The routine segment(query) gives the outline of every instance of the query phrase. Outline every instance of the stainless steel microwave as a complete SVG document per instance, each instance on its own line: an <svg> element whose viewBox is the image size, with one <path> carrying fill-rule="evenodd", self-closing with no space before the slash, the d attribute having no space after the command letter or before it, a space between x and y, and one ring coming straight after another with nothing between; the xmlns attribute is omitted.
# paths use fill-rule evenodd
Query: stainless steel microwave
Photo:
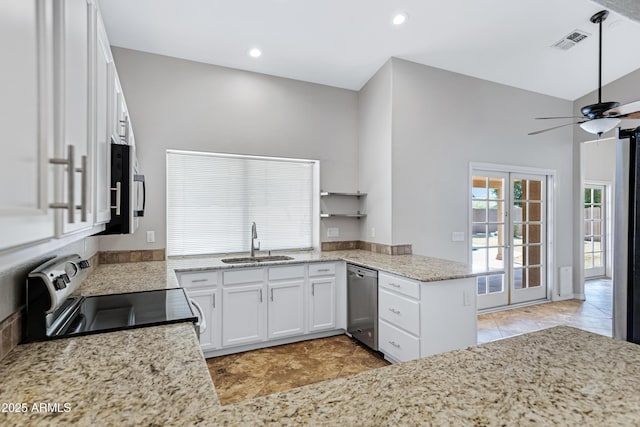
<svg viewBox="0 0 640 427"><path fill-rule="evenodd" d="M119 144L111 144L111 219L102 234L134 234L138 227L139 218L144 216L146 201L146 188L144 175L140 174L134 146Z"/></svg>

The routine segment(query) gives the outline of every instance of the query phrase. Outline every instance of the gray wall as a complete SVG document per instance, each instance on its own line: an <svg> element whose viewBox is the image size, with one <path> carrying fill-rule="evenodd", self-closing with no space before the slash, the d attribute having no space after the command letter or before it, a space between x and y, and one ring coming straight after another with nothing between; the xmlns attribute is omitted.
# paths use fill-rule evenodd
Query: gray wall
<svg viewBox="0 0 640 427"><path fill-rule="evenodd" d="M574 175L575 205L574 217L576 230L576 236L574 248L574 283L579 284L576 293L580 296L584 295L583 247L581 242L583 237L582 222L582 189L584 181L597 180L614 182L615 170L615 157L616 141L584 142L597 140L596 136L586 132L576 125L574 135L574 142L575 146L574 161L577 170ZM640 101L640 70L637 70L603 87L603 101L617 101L624 105L631 102ZM574 101L574 115L580 115L580 110L583 106L592 104L597 102L597 92L594 91ZM621 123L621 128L634 128L640 126L640 120L626 120ZM616 136L614 130L602 136L603 139ZM616 207L614 203L610 218L614 217ZM614 223L610 229L610 234L613 235ZM607 267L607 274L611 275L611 271ZM611 194L614 194L613 188ZM613 243L609 246L613 247Z"/></svg>
<svg viewBox="0 0 640 427"><path fill-rule="evenodd" d="M615 171L615 148L617 140L612 139L588 143L583 145L583 172L585 181L605 181L613 185Z"/></svg>
<svg viewBox="0 0 640 427"><path fill-rule="evenodd" d="M548 114L569 115L572 109L571 102L510 87L394 58L393 63L393 243L412 242L414 253L468 262L468 242L451 242L451 232L463 230L468 240L469 206L469 162L480 162L556 170L557 175L556 190L556 267L572 264L571 250L572 240L571 226L572 222L572 129L564 129L530 137L526 133L542 126L532 118Z"/></svg>
<svg viewBox="0 0 640 427"><path fill-rule="evenodd" d="M147 182L147 213L140 223L140 231L133 236L107 236L100 239L100 250L164 248L166 244L165 149L175 149L316 159L321 161L321 188L330 191L356 191L358 182L357 133L358 102L356 92L347 90L242 71L114 47L113 54L134 126L139 160ZM359 239L358 221L321 220L321 240L326 241L326 226L338 226L340 230L339 240ZM156 230L156 242L151 244L146 242L146 230Z"/></svg>
<svg viewBox="0 0 640 427"><path fill-rule="evenodd" d="M359 182L361 191L369 193L364 202L368 216L361 221L361 240L384 244L392 244L391 220L392 206L392 168L392 63L390 59L367 83L360 91L358 100L359 114L358 150L359 160ZM371 232L375 228L375 237Z"/></svg>

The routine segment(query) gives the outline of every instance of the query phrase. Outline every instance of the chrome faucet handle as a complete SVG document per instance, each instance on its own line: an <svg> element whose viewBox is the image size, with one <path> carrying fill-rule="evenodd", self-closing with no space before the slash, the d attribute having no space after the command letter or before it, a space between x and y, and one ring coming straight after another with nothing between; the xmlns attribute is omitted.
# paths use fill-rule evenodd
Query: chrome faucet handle
<svg viewBox="0 0 640 427"><path fill-rule="evenodd" d="M255 246L254 246L256 250L260 250L260 241L256 239L254 239L254 242Z"/></svg>

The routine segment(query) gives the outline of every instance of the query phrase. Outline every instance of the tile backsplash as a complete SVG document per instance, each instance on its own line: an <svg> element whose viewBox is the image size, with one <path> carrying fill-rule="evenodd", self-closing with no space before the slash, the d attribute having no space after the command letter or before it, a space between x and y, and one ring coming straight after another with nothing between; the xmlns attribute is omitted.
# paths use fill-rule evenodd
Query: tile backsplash
<svg viewBox="0 0 640 427"><path fill-rule="evenodd" d="M383 254L394 255L399 255L412 254L412 244L395 245L391 245L372 243L364 241L338 241L336 242L322 242L321 249L323 251L329 251L346 250L359 249Z"/></svg>
<svg viewBox="0 0 640 427"><path fill-rule="evenodd" d="M0 359L4 358L20 341L22 336L22 315L21 311L17 311L0 322Z"/></svg>
<svg viewBox="0 0 640 427"><path fill-rule="evenodd" d="M99 264L111 264L150 261L162 261L166 260L165 249L157 249L153 250L133 250L115 251L99 252Z"/></svg>

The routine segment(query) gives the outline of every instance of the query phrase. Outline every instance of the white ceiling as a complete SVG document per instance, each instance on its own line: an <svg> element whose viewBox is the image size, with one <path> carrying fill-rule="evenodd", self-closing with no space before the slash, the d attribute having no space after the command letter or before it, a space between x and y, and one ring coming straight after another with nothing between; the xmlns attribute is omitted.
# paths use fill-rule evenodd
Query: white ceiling
<svg viewBox="0 0 640 427"><path fill-rule="evenodd" d="M396 57L573 101L597 88L597 26L589 21L590 16L603 7L589 0L451 0L443 1L421 0L196 0L99 0L111 45L355 90L359 90L389 57ZM635 41L640 40L640 23L612 12L604 26L604 84L640 68L640 59ZM593 35L569 51L551 49L551 45L576 28L589 32ZM400 28L391 26L391 18L397 11L406 11L410 19ZM264 55L256 60L246 54L252 46L261 48Z"/></svg>

